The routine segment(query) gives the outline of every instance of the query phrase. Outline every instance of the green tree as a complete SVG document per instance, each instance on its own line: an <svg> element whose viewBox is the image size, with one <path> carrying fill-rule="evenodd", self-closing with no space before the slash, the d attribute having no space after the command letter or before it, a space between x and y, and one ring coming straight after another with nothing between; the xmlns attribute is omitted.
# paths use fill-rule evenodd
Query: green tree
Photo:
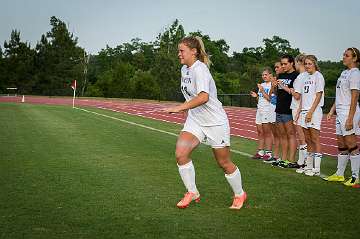
<svg viewBox="0 0 360 239"><path fill-rule="evenodd" d="M84 51L81 47L77 46L78 40L73 34L69 32L65 23L59 19L53 16L50 20L51 30L42 36L36 47L37 53L37 82L38 86L37 91L49 95L67 95L71 94L70 84L73 80L77 80L79 88L81 88L84 77L83 73L85 56Z"/></svg>
<svg viewBox="0 0 360 239"><path fill-rule="evenodd" d="M10 40L4 42L4 54L3 64L4 72L3 83L4 87L14 87L18 88L19 93L24 94L30 93L33 85L34 59L34 52L30 46L27 42L22 42L20 38L20 32L14 29L11 33Z"/></svg>

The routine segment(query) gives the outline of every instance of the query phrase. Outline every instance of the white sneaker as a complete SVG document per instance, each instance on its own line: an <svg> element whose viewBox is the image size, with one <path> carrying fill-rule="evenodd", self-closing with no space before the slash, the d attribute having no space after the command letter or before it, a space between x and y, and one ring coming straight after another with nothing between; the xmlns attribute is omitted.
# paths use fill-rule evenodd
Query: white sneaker
<svg viewBox="0 0 360 239"><path fill-rule="evenodd" d="M305 167L301 167L301 168L296 169L296 173L297 173L301 174L305 172Z"/></svg>
<svg viewBox="0 0 360 239"><path fill-rule="evenodd" d="M308 170L305 170L305 173L304 174L308 176L320 176L320 171L316 169L312 169Z"/></svg>

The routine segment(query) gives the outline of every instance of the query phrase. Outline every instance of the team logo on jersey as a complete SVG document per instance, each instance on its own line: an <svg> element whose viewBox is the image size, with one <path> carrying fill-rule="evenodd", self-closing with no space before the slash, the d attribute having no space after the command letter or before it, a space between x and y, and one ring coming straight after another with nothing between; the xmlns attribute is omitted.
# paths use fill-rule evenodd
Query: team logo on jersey
<svg viewBox="0 0 360 239"><path fill-rule="evenodd" d="M191 82L191 78L189 77L183 77L181 80L182 82L186 84L190 84Z"/></svg>
<svg viewBox="0 0 360 239"><path fill-rule="evenodd" d="M337 82L336 88L340 88L341 82L340 78Z"/></svg>
<svg viewBox="0 0 360 239"><path fill-rule="evenodd" d="M292 80L290 79L280 79L283 85L287 86L291 84Z"/></svg>
<svg viewBox="0 0 360 239"><path fill-rule="evenodd" d="M225 144L225 141L223 140L222 139L221 144Z"/></svg>

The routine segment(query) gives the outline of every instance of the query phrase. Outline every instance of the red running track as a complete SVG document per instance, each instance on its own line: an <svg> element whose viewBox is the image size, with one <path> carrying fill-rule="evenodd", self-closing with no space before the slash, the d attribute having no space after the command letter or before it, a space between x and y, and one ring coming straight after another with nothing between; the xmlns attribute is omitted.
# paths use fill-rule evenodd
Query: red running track
<svg viewBox="0 0 360 239"><path fill-rule="evenodd" d="M76 106L87 106L118 112L122 112L143 117L172 123L183 124L185 119L183 114L168 114L160 111L164 108L175 104L177 103L161 103L153 101L136 101L113 99L103 99L81 98L76 100ZM255 140L257 139L257 135L255 123L255 118L256 110L251 108L229 107L225 107L230 122L231 130L231 135L245 138ZM334 156L337 154L337 150L335 128L335 119L328 121L323 117L322 124L322 129L320 135L320 139L323 152L328 155ZM57 97L53 98L49 97L31 96L25 96L25 103L37 104L72 105L72 98L67 97L61 98ZM21 102L22 97L0 97L0 102Z"/></svg>

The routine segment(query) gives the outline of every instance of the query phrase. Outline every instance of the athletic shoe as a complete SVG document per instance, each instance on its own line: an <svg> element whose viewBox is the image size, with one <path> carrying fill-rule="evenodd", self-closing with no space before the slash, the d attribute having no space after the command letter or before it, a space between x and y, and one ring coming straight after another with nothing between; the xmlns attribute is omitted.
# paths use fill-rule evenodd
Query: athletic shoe
<svg viewBox="0 0 360 239"><path fill-rule="evenodd" d="M198 193L187 192L182 199L178 202L177 207L181 209L187 208L189 205L193 200L197 203L200 201L200 194Z"/></svg>
<svg viewBox="0 0 360 239"><path fill-rule="evenodd" d="M288 163L288 166L286 167L291 168L293 168L298 169L302 167L304 165L300 165L296 162L292 162Z"/></svg>
<svg viewBox="0 0 360 239"><path fill-rule="evenodd" d="M303 173L306 171L305 165L303 165L303 166L297 169L296 168L296 173L302 174Z"/></svg>
<svg viewBox="0 0 360 239"><path fill-rule="evenodd" d="M344 185L347 186L351 186L351 187L357 184L359 184L359 179L354 177L352 177L348 179L349 180L345 182Z"/></svg>
<svg viewBox="0 0 360 239"><path fill-rule="evenodd" d="M278 159L274 158L275 157L271 157L267 159L263 159L264 164L265 163L269 163L268 164L276 162Z"/></svg>
<svg viewBox="0 0 360 239"><path fill-rule="evenodd" d="M308 169L306 170L305 170L304 174L308 176L320 176L320 171L313 169Z"/></svg>
<svg viewBox="0 0 360 239"><path fill-rule="evenodd" d="M279 166L280 163L285 162L280 159L279 159L272 163L272 166Z"/></svg>
<svg viewBox="0 0 360 239"><path fill-rule="evenodd" d="M258 153L256 153L253 157L252 155L252 159L262 159L263 157L263 155L261 155Z"/></svg>
<svg viewBox="0 0 360 239"><path fill-rule="evenodd" d="M268 154L264 154L262 157L263 160L268 160L266 159L272 158L272 156Z"/></svg>
<svg viewBox="0 0 360 239"><path fill-rule="evenodd" d="M288 166L291 162L287 160L285 161L283 161L279 163L278 167L283 168L288 168Z"/></svg>
<svg viewBox="0 0 360 239"><path fill-rule="evenodd" d="M231 206L228 208L233 209L234 209L238 210L242 208L243 205L247 198L247 195L245 191L244 191L242 195L238 196L234 196L233 202Z"/></svg>
<svg viewBox="0 0 360 239"><path fill-rule="evenodd" d="M324 178L324 180L331 182L344 182L345 180L344 176L340 176L336 174L332 174L334 175L331 175L327 177Z"/></svg>

